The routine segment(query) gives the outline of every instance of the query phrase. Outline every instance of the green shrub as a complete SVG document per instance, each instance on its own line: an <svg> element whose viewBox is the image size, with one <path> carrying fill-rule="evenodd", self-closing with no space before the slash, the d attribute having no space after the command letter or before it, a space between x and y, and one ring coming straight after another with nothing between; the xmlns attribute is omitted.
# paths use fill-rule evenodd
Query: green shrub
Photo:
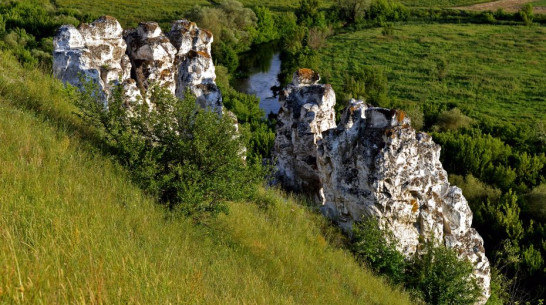
<svg viewBox="0 0 546 305"><path fill-rule="evenodd" d="M358 261L368 266L373 270L381 274L387 275L389 279L396 283L401 283L404 279L404 273L406 265L403 255L396 250L396 245L397 241L390 232L381 230L376 219L371 217L360 222L353 224L351 248Z"/></svg>
<svg viewBox="0 0 546 305"><path fill-rule="evenodd" d="M446 111L441 112L438 117L437 120L436 128L442 131L457 130L463 128L469 128L474 122L473 120L464 114L457 108L453 108L452 110Z"/></svg>
<svg viewBox="0 0 546 305"><path fill-rule="evenodd" d="M343 92L349 97L363 99L365 99L367 103L377 106L385 106L388 101L387 93L388 91L388 84L386 75L382 67L368 67L356 68L351 72L345 75L345 78Z"/></svg>
<svg viewBox="0 0 546 305"><path fill-rule="evenodd" d="M459 260L454 251L446 248L442 246L436 247L430 243L426 243L422 254L416 256L411 265L410 270L407 275L409 288L416 289L418 294L427 304L444 305L474 305L481 293L475 279L472 275L473 268L471 262Z"/></svg>
<svg viewBox="0 0 546 305"><path fill-rule="evenodd" d="M533 14L533 7L531 3L527 3L519 10L518 14L520 18L525 24L526 25L530 25L532 24L534 15Z"/></svg>
<svg viewBox="0 0 546 305"><path fill-rule="evenodd" d="M127 106L123 100L121 87L115 90L109 100L107 110L101 101L88 96L79 103L84 119L99 130L102 136L118 160L131 171L136 182L170 208L181 212L186 215L193 215L197 217L225 212L227 208L226 201L245 199L251 195L261 177L260 170L250 165L246 165L241 157L242 139L236 134L233 122L227 115L220 116L214 112L198 108L193 97L188 92L186 100L179 100L163 89L155 87L151 90L150 100L152 108L145 102Z"/></svg>
<svg viewBox="0 0 546 305"><path fill-rule="evenodd" d="M380 24L387 21L397 21L406 20L409 16L409 10L402 4L398 2L391 0L373 0L370 5L368 12L368 18L376 21Z"/></svg>

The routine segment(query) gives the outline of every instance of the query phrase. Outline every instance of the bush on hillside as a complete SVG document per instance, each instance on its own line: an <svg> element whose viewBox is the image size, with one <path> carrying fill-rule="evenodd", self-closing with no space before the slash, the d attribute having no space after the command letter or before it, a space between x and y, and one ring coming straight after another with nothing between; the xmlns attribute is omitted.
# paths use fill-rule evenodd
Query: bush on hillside
<svg viewBox="0 0 546 305"><path fill-rule="evenodd" d="M106 109L101 100L94 99L88 95L79 104L84 119L98 130L119 161L129 169L136 182L170 208L193 216L212 215L226 211L227 207L224 201L244 199L250 196L262 175L258 168L246 164L241 157L242 139L237 134L232 120L227 115L219 116L217 113L199 108L189 92L185 100L178 99L164 89L155 86L150 92L151 107L145 102L128 105L122 98L122 89L118 88L113 92Z"/></svg>
<svg viewBox="0 0 546 305"><path fill-rule="evenodd" d="M376 219L370 217L360 222L353 224L351 248L358 261L366 265L376 272L384 274L395 283L401 283L404 279L404 273L406 265L403 255L396 250L396 244L397 242L392 233L383 231L379 227Z"/></svg>
<svg viewBox="0 0 546 305"><path fill-rule="evenodd" d="M473 269L472 264L468 261L458 259L455 252L442 246L434 246L430 243L426 243L421 255L416 255L411 265L408 275L408 287L416 290L417 294L428 304L445 305L471 305L475 304L481 294L480 288L472 274Z"/></svg>

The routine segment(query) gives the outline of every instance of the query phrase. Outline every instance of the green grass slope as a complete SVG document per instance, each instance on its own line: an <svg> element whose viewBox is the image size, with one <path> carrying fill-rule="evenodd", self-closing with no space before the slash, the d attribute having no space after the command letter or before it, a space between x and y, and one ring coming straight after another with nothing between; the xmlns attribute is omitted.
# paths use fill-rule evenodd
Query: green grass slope
<svg viewBox="0 0 546 305"><path fill-rule="evenodd" d="M482 119L505 120L512 123L531 124L539 121L546 122L546 64L546 28L539 26L527 27L515 26L438 24L396 25L392 36L383 36L381 28L366 30L333 36L328 41L328 46L320 51L320 73L340 91L343 85L343 75L357 66L378 66L384 68L389 82L389 96L399 102L420 103L449 103L455 105L474 117Z"/></svg>
<svg viewBox="0 0 546 305"><path fill-rule="evenodd" d="M98 152L86 137L85 129L74 116L69 96L58 82L40 72L23 70L9 54L0 53L0 304L410 304L407 295L391 288L381 280L359 266L348 252L338 249L328 242L337 233L328 233L326 220L293 202L271 191L263 191L263 199L269 202L268 209L249 203L231 203L231 213L197 226L187 219L168 217L164 210L129 182L127 173Z"/></svg>

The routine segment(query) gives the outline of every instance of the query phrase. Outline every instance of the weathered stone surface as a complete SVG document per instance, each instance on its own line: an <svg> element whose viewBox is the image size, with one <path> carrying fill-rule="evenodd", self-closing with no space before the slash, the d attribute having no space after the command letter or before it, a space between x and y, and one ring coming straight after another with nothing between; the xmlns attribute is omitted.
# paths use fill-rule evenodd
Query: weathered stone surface
<svg viewBox="0 0 546 305"><path fill-rule="evenodd" d="M180 98L184 98L184 95L188 89L194 95L195 95L200 106L204 108L209 108L221 114L222 112L222 97L220 91L215 82L215 69L211 55L211 46L213 39L212 33L206 30L199 29L194 23L186 20L179 20L174 22L168 35L173 44L177 50L176 57L174 64L176 68L176 90L175 95Z"/></svg>
<svg viewBox="0 0 546 305"><path fill-rule="evenodd" d="M78 29L69 25L61 26L54 40L54 75L65 82L84 89L84 83L90 81L98 85L101 96L105 102L111 89L110 84L121 84L124 89L124 95L127 101L142 100L141 94L147 100L147 90L153 82L165 88L180 98L184 98L185 91L189 91L197 97L197 102L204 108L209 108L222 115L223 109L221 93L215 82L215 70L211 55L212 32L198 28L195 23L185 20L175 21L167 35L163 34L158 24L154 22L143 22L135 29L124 31L114 17L105 16L100 18L91 24L82 24Z"/></svg>
<svg viewBox="0 0 546 305"><path fill-rule="evenodd" d="M398 250L409 257L417 251L420 241L430 240L456 250L460 257L469 259L474 265L474 273L483 291L483 300L479 303L485 303L490 294L490 267L484 251L482 237L471 227L472 213L460 189L449 184L446 173L440 161L440 146L434 143L429 135L422 133L416 133L403 112L387 109L367 106L361 101L353 100L345 111L337 128L325 131L318 145L317 159L318 171L324 194L323 212L343 227L349 228L353 222L369 216L377 218L381 227L392 231L398 242Z"/></svg>
<svg viewBox="0 0 546 305"><path fill-rule="evenodd" d="M77 28L70 25L64 25L58 30L54 39L53 70L54 75L62 81L83 89L85 82L90 81L98 85L101 94L106 97L110 84L129 79L131 67L129 59L126 54L126 44L122 37L122 27L114 17L104 16L89 24L82 24Z"/></svg>
<svg viewBox="0 0 546 305"><path fill-rule="evenodd" d="M317 141L321 139L323 131L335 127L335 94L330 85L317 84L320 78L316 72L308 69L300 69L294 75L292 84L280 93L279 100L281 107L278 117L277 134L275 141L273 156L276 160L277 168L277 179L286 189L318 196L321 187L316 162Z"/></svg>
<svg viewBox="0 0 546 305"><path fill-rule="evenodd" d="M178 20L172 23L170 32L167 35L174 46L178 51L178 55L185 55L191 50L204 52L210 55L211 53L211 45L213 41L213 36L211 32L207 30L198 28L195 23L187 20Z"/></svg>
<svg viewBox="0 0 546 305"><path fill-rule="evenodd" d="M174 94L176 86L175 81L175 72L174 61L177 51L166 36L162 32L158 24L154 22L141 22L136 29L130 29L124 32L124 37L128 45L127 52L132 64L132 75L136 82L138 87L142 90L146 91L152 83L159 85L167 89Z"/></svg>

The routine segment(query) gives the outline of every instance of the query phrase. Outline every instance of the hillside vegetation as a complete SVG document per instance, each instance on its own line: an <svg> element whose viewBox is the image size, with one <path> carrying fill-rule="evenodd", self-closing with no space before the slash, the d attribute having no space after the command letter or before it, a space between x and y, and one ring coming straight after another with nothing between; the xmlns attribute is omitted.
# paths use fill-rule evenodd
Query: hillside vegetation
<svg viewBox="0 0 546 305"><path fill-rule="evenodd" d="M230 213L198 225L184 217L173 217L131 183L126 172L98 152L91 142L80 137L85 131L73 113L75 109L70 102L71 97L59 82L40 72L23 69L10 54L2 52L0 56L0 228L0 304L253 304L409 304L408 296L387 286L384 282L359 266L348 252L340 250L328 241L339 239L339 234L330 229L323 219L290 199L286 199L272 191L262 191L262 207L252 203L230 203Z"/></svg>
<svg viewBox="0 0 546 305"><path fill-rule="evenodd" d="M374 66L383 70L388 80L388 94L395 103L442 104L458 107L473 118L506 121L515 124L535 124L539 122L546 122L546 86L546 58L544 54L546 50L546 27L501 26L462 24L420 24L418 25L395 25L392 35L384 35L381 28L354 32L333 36L325 48L320 50L320 60L321 64L317 67L338 92L342 92L346 81L346 76L366 66Z"/></svg>

